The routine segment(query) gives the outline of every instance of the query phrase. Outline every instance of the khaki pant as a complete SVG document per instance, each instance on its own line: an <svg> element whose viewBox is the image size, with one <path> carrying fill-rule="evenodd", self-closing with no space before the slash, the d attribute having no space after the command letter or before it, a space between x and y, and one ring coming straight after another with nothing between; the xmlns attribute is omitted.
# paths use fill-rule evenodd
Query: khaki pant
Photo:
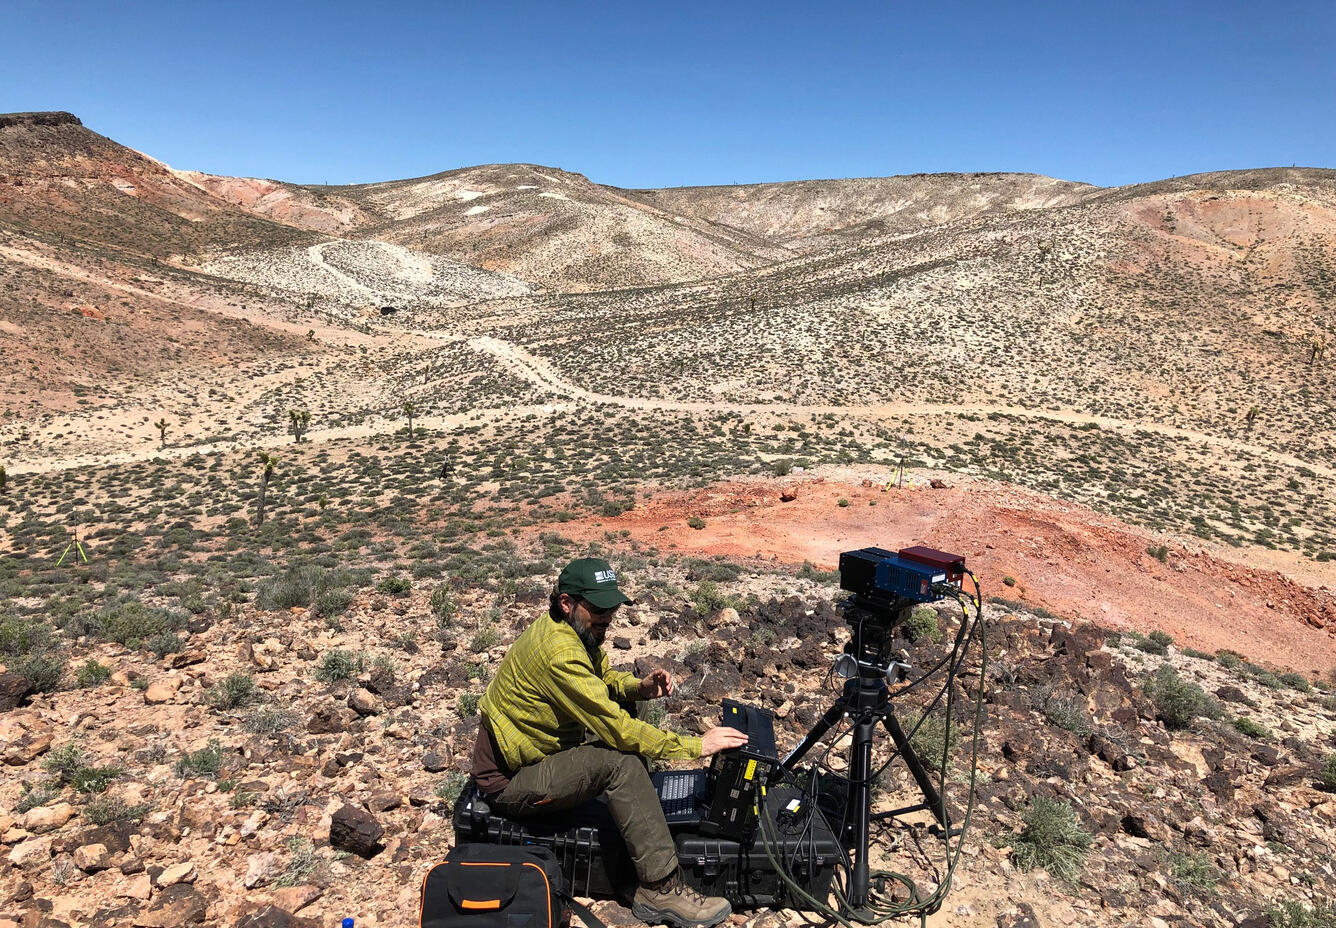
<svg viewBox="0 0 1336 928"><path fill-rule="evenodd" d="M606 792L608 807L627 846L641 883L657 882L677 870L678 862L674 843L664 818L657 794L644 763L637 755L620 752L601 744L585 744L556 753L520 769L504 790L488 802L504 815L519 818L574 808Z"/></svg>

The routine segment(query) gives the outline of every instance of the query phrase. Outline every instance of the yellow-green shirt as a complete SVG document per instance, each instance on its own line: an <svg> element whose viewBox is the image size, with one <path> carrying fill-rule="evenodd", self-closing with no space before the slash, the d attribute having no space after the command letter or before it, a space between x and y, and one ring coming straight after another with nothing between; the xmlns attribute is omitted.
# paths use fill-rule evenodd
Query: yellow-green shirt
<svg viewBox="0 0 1336 928"><path fill-rule="evenodd" d="M633 718L615 700L639 699L639 680L631 673L612 671L606 652L597 647L591 655L572 626L543 614L526 629L508 651L478 706L507 763L513 770L585 741L587 732L613 748L652 758L698 758L701 754L701 738L666 732Z"/></svg>

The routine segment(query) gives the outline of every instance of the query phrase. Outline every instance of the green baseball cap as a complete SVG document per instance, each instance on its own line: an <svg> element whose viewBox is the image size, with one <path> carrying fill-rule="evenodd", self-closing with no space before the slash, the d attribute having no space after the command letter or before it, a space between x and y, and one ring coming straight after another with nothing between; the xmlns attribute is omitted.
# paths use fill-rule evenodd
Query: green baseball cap
<svg viewBox="0 0 1336 928"><path fill-rule="evenodd" d="M558 592L580 597L599 609L606 609L635 602L618 590L616 574L606 560L595 558L584 558L573 561L564 568L559 577L557 586Z"/></svg>

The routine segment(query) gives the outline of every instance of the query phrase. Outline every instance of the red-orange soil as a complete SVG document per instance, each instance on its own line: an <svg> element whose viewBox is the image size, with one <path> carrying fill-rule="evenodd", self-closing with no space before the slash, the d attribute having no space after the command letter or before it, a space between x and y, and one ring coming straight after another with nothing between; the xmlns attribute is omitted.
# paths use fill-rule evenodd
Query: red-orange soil
<svg viewBox="0 0 1336 928"><path fill-rule="evenodd" d="M1211 652L1227 647L1251 660L1315 675L1327 673L1336 663L1336 603L1330 579L1305 586L1273 570L1242 566L1197 540L1161 539L1080 506L993 483L951 480L953 487L888 489L816 477L723 484L701 490L657 493L622 515L591 524L558 526L563 534L599 540L605 531L626 531L641 543L679 554L753 557L834 569L841 551L871 545L896 548L918 543L962 554L979 578L986 596L997 596L1115 629L1168 632L1178 645ZM1167 564L1149 555L1146 547L1168 542ZM692 515L703 519L704 529L691 529L685 522ZM798 492L795 501L780 502L781 488Z"/></svg>

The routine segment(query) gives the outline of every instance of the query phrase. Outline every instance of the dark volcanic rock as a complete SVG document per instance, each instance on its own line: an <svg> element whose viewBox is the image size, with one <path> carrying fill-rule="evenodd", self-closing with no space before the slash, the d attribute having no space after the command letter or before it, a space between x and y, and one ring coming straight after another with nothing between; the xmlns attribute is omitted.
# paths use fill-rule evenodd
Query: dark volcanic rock
<svg viewBox="0 0 1336 928"><path fill-rule="evenodd" d="M330 828L329 842L332 847L353 853L365 859L371 858L384 849L380 841L384 834L384 829L372 814L356 807L344 804L332 817Z"/></svg>
<svg viewBox="0 0 1336 928"><path fill-rule="evenodd" d="M45 112L28 112L0 114L0 128L5 128L24 125L35 126L82 125L81 120L72 114L64 111L47 111Z"/></svg>
<svg viewBox="0 0 1336 928"><path fill-rule="evenodd" d="M346 717L339 707L334 705L322 705L313 710L307 724L307 731L311 734L334 734L341 733L346 730L347 722Z"/></svg>
<svg viewBox="0 0 1336 928"><path fill-rule="evenodd" d="M437 753L433 752L429 752L423 756L422 761L423 769L431 773L439 773L447 768L447 763L444 757Z"/></svg>
<svg viewBox="0 0 1336 928"><path fill-rule="evenodd" d="M320 922L316 919L305 918L294 915L274 905L270 904L243 917L235 923L235 928L318 928Z"/></svg>
<svg viewBox="0 0 1336 928"><path fill-rule="evenodd" d="M8 711L18 706L28 693L30 686L29 681L21 675L13 672L0 673L0 711Z"/></svg>
<svg viewBox="0 0 1336 928"><path fill-rule="evenodd" d="M162 890L148 909L134 917L133 922L136 928L180 928L203 923L207 915L208 901L189 884L175 884Z"/></svg>

